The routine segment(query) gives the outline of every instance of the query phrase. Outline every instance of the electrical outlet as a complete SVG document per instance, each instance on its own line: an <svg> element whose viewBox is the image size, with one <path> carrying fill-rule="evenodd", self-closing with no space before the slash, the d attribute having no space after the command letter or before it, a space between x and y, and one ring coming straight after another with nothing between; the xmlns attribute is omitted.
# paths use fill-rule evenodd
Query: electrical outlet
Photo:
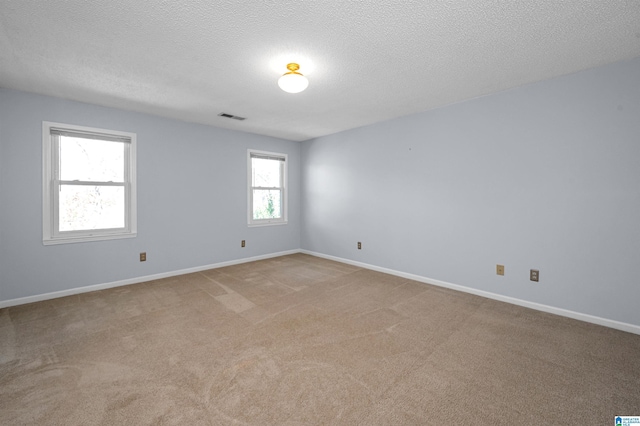
<svg viewBox="0 0 640 426"><path fill-rule="evenodd" d="M530 269L530 281L539 282L539 270Z"/></svg>
<svg viewBox="0 0 640 426"><path fill-rule="evenodd" d="M496 265L496 274L499 275L504 276L504 272L505 268L504 265L498 265L500 264Z"/></svg>
<svg viewBox="0 0 640 426"><path fill-rule="evenodd" d="M245 240L242 240L241 243L241 247L243 247L244 249L245 245Z"/></svg>
<svg viewBox="0 0 640 426"><path fill-rule="evenodd" d="M357 243L357 248L360 250L362 247L362 243L360 242Z"/></svg>
<svg viewBox="0 0 640 426"><path fill-rule="evenodd" d="M139 256L140 260L140 262L145 262L146 260L146 252L141 252Z"/></svg>

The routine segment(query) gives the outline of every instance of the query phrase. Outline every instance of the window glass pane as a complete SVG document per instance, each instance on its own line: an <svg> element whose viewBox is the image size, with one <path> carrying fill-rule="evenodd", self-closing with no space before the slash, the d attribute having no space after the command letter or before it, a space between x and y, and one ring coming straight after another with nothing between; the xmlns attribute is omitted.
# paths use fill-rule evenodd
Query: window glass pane
<svg viewBox="0 0 640 426"><path fill-rule="evenodd" d="M256 158L252 158L252 186L257 187L281 187L280 171L282 162L277 160L273 160Z"/></svg>
<svg viewBox="0 0 640 426"><path fill-rule="evenodd" d="M69 181L74 180L87 181L124 182L124 165L125 143L78 138L65 136L60 136L59 140L60 158L60 179Z"/></svg>
<svg viewBox="0 0 640 426"><path fill-rule="evenodd" d="M281 204L281 190L257 190L253 189L253 220L262 219L279 219L282 217Z"/></svg>
<svg viewBox="0 0 640 426"><path fill-rule="evenodd" d="M75 185L61 185L59 196L59 232L70 231L121 228L125 228L125 192L123 186L97 186Z"/></svg>

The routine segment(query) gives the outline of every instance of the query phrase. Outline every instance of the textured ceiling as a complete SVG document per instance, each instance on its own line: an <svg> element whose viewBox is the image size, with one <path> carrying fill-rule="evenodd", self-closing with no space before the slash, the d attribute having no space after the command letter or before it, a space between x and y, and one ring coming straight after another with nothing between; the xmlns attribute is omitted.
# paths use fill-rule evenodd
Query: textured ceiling
<svg viewBox="0 0 640 426"><path fill-rule="evenodd" d="M640 1L636 0L457 0L312 1L112 0L108 1L54 0L40 1L0 0L0 86L283 138L304 140L465 100L490 93L608 63L640 56ZM289 61L297 61L310 82L309 89L299 94L288 94L278 89L277 80ZM245 121L225 119L216 115L221 112L247 117Z"/></svg>

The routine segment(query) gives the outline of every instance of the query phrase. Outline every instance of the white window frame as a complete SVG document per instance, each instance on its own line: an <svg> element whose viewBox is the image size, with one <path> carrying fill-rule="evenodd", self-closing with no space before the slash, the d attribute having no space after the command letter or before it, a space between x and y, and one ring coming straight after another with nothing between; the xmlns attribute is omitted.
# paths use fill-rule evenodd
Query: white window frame
<svg viewBox="0 0 640 426"><path fill-rule="evenodd" d="M253 227L259 226L282 225L287 224L288 210L288 158L287 154L256 150L254 149L248 149L247 154L247 181L248 189L247 193L248 217L248 226ZM281 160L281 186L272 188L252 187L252 155L264 158L272 158ZM253 189L281 189L282 217L277 219L253 219Z"/></svg>
<svg viewBox="0 0 640 426"><path fill-rule="evenodd" d="M137 203L136 180L136 134L132 133L52 122L43 121L43 245L50 245L128 238L134 238L137 234ZM125 224L123 228L71 231L59 232L58 210L59 188L61 182L59 178L59 161L57 149L57 142L52 135L52 130L71 133L81 133L87 135L95 135L97 139L117 140L125 142L125 164L124 183L102 182L91 182L91 184L99 184L103 186L125 186Z"/></svg>

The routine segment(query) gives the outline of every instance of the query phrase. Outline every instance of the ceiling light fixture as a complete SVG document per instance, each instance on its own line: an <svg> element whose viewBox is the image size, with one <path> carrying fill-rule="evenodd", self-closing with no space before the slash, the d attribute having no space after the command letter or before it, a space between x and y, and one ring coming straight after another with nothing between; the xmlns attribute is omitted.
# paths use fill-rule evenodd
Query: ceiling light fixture
<svg viewBox="0 0 640 426"><path fill-rule="evenodd" d="M283 75L279 78L278 83L279 87L284 91L290 93L297 93L301 92L307 88L309 83L307 78L297 71L301 67L296 63L289 63L287 66L288 72Z"/></svg>

